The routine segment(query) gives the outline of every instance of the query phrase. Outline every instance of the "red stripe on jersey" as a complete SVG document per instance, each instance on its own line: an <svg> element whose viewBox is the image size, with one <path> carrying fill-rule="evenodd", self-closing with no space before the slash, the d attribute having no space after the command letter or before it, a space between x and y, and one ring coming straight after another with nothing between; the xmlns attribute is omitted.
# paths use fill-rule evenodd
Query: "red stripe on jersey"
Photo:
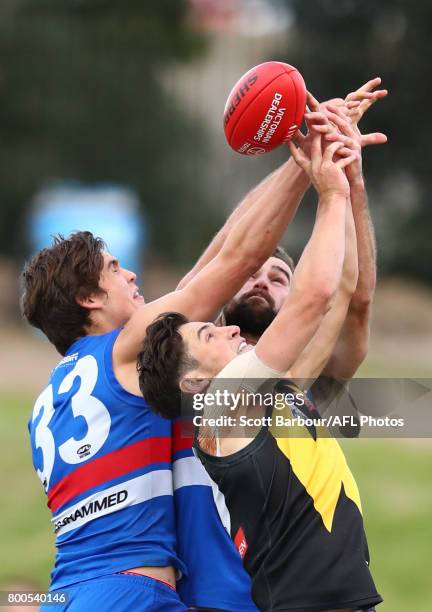
<svg viewBox="0 0 432 612"><path fill-rule="evenodd" d="M187 419L180 419L173 422L172 434L173 454L186 449L191 449L193 445L193 425L192 420Z"/></svg>
<svg viewBox="0 0 432 612"><path fill-rule="evenodd" d="M145 439L107 454L77 468L52 487L48 493L48 505L53 513L64 504L88 490L115 478L149 465L162 462L171 463L171 437L154 437Z"/></svg>

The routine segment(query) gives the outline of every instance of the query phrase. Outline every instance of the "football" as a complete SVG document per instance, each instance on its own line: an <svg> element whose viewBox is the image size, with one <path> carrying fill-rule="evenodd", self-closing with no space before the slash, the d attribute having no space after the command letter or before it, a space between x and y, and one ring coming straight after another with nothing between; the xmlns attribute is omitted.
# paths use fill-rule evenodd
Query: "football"
<svg viewBox="0 0 432 612"><path fill-rule="evenodd" d="M290 139L302 123L306 105L306 86L302 76L296 68L283 62L271 61L257 65L242 76L234 86L228 97L224 111L224 126L225 134L228 144L238 153L248 155L257 155L269 152L273 150Z"/></svg>

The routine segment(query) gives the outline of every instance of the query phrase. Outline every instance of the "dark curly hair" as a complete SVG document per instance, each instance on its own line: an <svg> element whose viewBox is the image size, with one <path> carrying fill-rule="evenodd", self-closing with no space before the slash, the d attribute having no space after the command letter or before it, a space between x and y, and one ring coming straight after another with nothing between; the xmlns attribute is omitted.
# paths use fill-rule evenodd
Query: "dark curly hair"
<svg viewBox="0 0 432 612"><path fill-rule="evenodd" d="M197 366L198 362L187 353L184 341L178 329L189 321L184 315L174 312L160 314L147 328L142 350L137 356L137 367L140 389L146 401L153 410L164 418L173 419L181 414L181 398L180 381L184 374Z"/></svg>
<svg viewBox="0 0 432 612"><path fill-rule="evenodd" d="M103 267L103 252L105 245L102 239L95 237L89 231L82 231L71 234L67 239L60 235L54 236L52 246L38 252L25 266L21 276L23 291L21 302L22 314L31 325L41 330L63 356L71 344L78 338L86 334L86 328L90 323L90 311L78 304L77 298L85 298L100 291L99 284L100 275Z"/></svg>

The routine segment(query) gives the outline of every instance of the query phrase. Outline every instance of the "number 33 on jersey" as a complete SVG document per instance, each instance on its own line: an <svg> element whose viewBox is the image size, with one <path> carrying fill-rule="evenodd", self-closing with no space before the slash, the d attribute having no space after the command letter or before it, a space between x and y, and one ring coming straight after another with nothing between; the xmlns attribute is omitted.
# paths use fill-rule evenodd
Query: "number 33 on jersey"
<svg viewBox="0 0 432 612"><path fill-rule="evenodd" d="M64 358L53 371L48 385L37 399L29 424L34 466L46 492L57 539L56 563L52 575L51 589L128 568L149 565L173 566L185 571L175 552L175 535L171 459L171 423L153 414L142 398L126 392L117 381L112 366L112 350L120 329L107 334L80 338L72 345Z"/></svg>

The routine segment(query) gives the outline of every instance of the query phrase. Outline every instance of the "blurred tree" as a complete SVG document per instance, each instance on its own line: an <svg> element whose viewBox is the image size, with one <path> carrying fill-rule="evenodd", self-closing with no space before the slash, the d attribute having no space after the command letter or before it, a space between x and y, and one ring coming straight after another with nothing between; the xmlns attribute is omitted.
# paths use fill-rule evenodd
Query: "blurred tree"
<svg viewBox="0 0 432 612"><path fill-rule="evenodd" d="M177 108L169 93L169 86L162 87L161 71L172 61L187 61L206 50L203 37L187 30L184 24L186 7L184 1L100 0L5 0L1 7L0 30L0 252L20 256L25 248L25 219L31 196L50 179L74 179L87 183L107 181L130 185L137 190L152 231L153 247L179 262L190 260L202 246L202 236L207 234L212 222L206 207L196 207L207 197L196 177L200 174L205 156L203 126ZM193 211L194 225L187 233L177 231Z"/></svg>
<svg viewBox="0 0 432 612"><path fill-rule="evenodd" d="M314 93L321 99L345 95L373 76L381 76L385 87L390 91L389 97L375 106L365 118L361 129L369 131L383 131L389 136L389 143L384 148L368 149L365 155L365 167L372 198L371 207L378 231L381 270L412 275L432 284L432 207L430 201L432 186L429 104L432 91L430 65L430 24L432 20L432 3L428 0L332 0L283 0L292 9L296 21L295 41L291 43L289 56L279 58L299 66Z"/></svg>

